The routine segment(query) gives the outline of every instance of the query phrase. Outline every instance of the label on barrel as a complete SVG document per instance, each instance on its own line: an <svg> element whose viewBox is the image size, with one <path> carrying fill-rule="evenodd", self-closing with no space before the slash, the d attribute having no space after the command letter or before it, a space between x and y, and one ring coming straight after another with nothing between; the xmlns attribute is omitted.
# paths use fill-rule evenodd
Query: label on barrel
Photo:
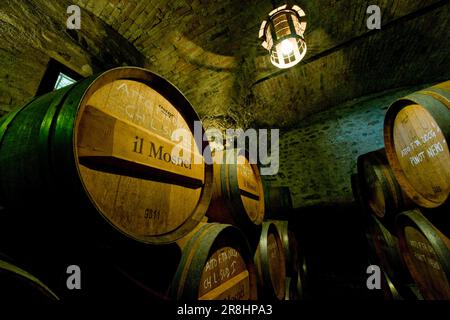
<svg viewBox="0 0 450 320"><path fill-rule="evenodd" d="M181 128L190 133L189 127L182 115L168 100L152 88L141 82L129 80L117 80L107 82L85 97L80 107L77 130L77 153L82 181L91 198L104 216L127 235L145 241L151 236L164 235L180 227L195 211L201 196L204 178L204 164L193 164L193 156L199 152L192 135L181 141L172 141L172 132ZM176 146L180 152L176 154L172 152Z"/></svg>
<svg viewBox="0 0 450 320"><path fill-rule="evenodd" d="M250 296L250 290L249 273L247 269L245 261L237 250L231 247L223 247L214 252L208 260L203 269L199 289L199 300L206 300L223 299L234 300L247 300Z"/></svg>
<svg viewBox="0 0 450 320"><path fill-rule="evenodd" d="M430 201L438 203L445 201L450 192L450 155L447 142L441 130L429 112L419 105L411 105L402 109L397 115L395 120L393 133L396 153L399 164L408 180L414 189L424 197Z"/></svg>
<svg viewBox="0 0 450 320"><path fill-rule="evenodd" d="M410 269L413 277L422 289L426 295L435 299L450 298L450 288L448 280L440 263L439 258L436 253L431 244L422 233L413 227L407 226L405 229L405 238L409 252L410 262L414 265Z"/></svg>

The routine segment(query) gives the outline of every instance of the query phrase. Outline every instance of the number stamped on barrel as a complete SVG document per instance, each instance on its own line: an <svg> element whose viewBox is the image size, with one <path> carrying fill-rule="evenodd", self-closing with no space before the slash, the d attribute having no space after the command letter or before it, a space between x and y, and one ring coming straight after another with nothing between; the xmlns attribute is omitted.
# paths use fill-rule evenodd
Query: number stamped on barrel
<svg viewBox="0 0 450 320"><path fill-rule="evenodd" d="M144 212L144 218L150 220L160 220L161 216L161 211L159 210L147 208Z"/></svg>

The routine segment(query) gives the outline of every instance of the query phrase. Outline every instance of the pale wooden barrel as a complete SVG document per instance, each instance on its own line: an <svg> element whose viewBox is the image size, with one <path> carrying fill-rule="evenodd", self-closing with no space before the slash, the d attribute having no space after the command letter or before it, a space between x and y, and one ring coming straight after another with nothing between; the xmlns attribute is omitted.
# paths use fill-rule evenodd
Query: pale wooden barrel
<svg viewBox="0 0 450 320"><path fill-rule="evenodd" d="M283 243L279 233L274 223L270 222L264 222L262 228L260 240L255 253L254 258L258 273L260 298L272 300L282 300L285 298L286 272Z"/></svg>
<svg viewBox="0 0 450 320"><path fill-rule="evenodd" d="M402 211L412 208L412 202L402 190L395 177L389 165L384 149L381 149L359 156L357 160L358 176L361 180L361 193L362 199L376 216L382 219L387 218L393 218L394 215Z"/></svg>
<svg viewBox="0 0 450 320"><path fill-rule="evenodd" d="M213 156L214 160L214 178L212 199L207 214L211 221L232 224L246 230L251 230L260 225L264 219L264 193L262 181L257 164L250 164L245 150L239 149L231 149L224 151L216 151Z"/></svg>
<svg viewBox="0 0 450 320"><path fill-rule="evenodd" d="M194 122L200 120L186 98L168 81L145 69L130 67L124 67L111 70L35 99L0 121L0 194L9 208L26 208L27 218L34 219L30 209L62 210L65 214L53 215L46 221L44 215L34 221L43 234L51 235L58 227L68 232L74 230L78 236L82 230L103 237L102 229L116 237L122 235L140 242L159 244L173 242L190 232L202 219L208 206L212 189L212 165L205 164L202 153L208 142L200 146L194 140ZM181 147L184 154L171 152L179 145L170 138L176 130L184 130L186 136Z"/></svg>
<svg viewBox="0 0 450 320"><path fill-rule="evenodd" d="M301 268L301 261L304 261L300 255L298 240L295 233L289 226L289 221L283 220L268 220L273 223L274 223L276 227L282 241L284 252L285 261L286 269L286 274L289 276L296 275Z"/></svg>
<svg viewBox="0 0 450 320"><path fill-rule="evenodd" d="M448 204L450 197L450 156L448 144L450 137L450 80L441 84L416 92L393 103L387 112L384 124L384 138L387 157L401 187L412 200L420 206L427 208L434 208Z"/></svg>
<svg viewBox="0 0 450 320"><path fill-rule="evenodd" d="M183 254L171 286L170 295L174 300L257 300L256 270L246 238L240 230L230 225L211 223L206 223L178 242L182 248Z"/></svg>

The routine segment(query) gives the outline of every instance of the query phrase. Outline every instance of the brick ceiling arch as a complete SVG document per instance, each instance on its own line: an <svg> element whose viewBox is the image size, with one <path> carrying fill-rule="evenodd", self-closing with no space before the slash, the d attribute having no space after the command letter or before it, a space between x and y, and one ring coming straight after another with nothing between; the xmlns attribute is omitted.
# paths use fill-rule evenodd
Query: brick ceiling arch
<svg viewBox="0 0 450 320"><path fill-rule="evenodd" d="M353 0L328 0L320 1L300 0L296 2L306 11L308 24L306 39L309 49L304 61L292 69L281 71L272 66L257 37L260 24L272 7L271 1L251 0L178 0L174 1L152 0L147 1L131 0L76 0L78 5L100 18L116 30L138 49L146 58L146 67L159 73L175 84L188 98L207 125L273 127L288 128L306 120L309 115L328 109L350 99L398 87L449 79L450 61L450 37L448 31L450 12L448 1L430 0L379 0L375 1ZM372 4L378 4L382 11L382 28L378 31L367 30L367 7Z"/></svg>

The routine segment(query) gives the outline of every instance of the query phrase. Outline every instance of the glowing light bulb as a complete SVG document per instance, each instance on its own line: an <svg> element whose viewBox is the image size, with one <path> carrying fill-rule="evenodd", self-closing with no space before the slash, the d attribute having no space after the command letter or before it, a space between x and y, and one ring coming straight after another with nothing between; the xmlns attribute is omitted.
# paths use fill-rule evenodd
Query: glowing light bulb
<svg viewBox="0 0 450 320"><path fill-rule="evenodd" d="M286 39L281 42L281 50L283 55L287 56L291 55L294 50L294 47L290 39Z"/></svg>

